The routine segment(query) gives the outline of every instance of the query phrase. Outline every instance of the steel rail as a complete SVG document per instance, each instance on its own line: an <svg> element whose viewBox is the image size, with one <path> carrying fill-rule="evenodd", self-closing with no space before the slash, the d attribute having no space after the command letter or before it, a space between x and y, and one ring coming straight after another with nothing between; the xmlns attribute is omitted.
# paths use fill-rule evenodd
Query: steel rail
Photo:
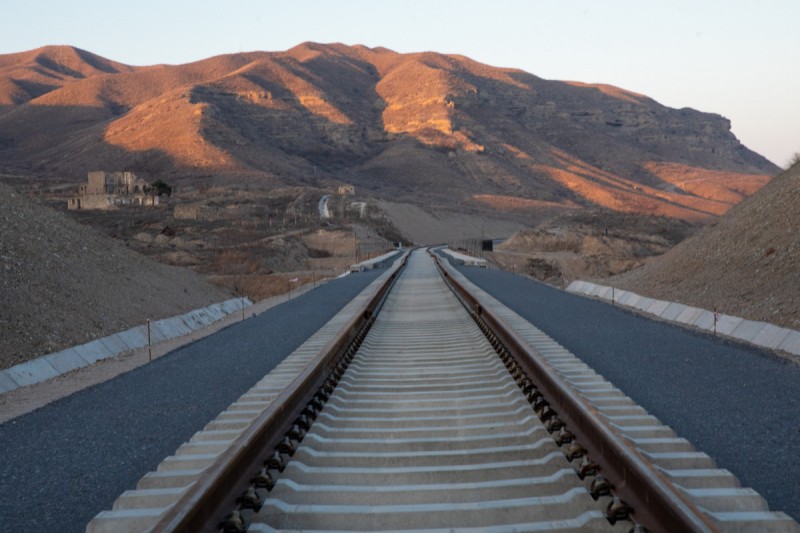
<svg viewBox="0 0 800 533"><path fill-rule="evenodd" d="M366 323L373 318L407 262L407 254L402 263L373 294L364 306L319 353L315 358L270 404L236 440L166 512L151 531L160 532L218 532L225 515L238 507L237 499L251 483L251 479L262 467L266 454L278 445L295 420L320 388L335 366L339 358Z"/></svg>
<svg viewBox="0 0 800 533"><path fill-rule="evenodd" d="M540 390L561 419L587 450L587 455L598 465L604 476L614 484L614 491L631 509L631 516L654 532L670 532L681 531L704 532L719 531L718 526L692 502L683 495L631 446L627 444L622 436L602 420L602 415L585 401L566 383L558 377L557 372L491 310L484 308L473 294L449 273L439 256L432 253L444 280L469 308L479 316L501 341Z"/></svg>

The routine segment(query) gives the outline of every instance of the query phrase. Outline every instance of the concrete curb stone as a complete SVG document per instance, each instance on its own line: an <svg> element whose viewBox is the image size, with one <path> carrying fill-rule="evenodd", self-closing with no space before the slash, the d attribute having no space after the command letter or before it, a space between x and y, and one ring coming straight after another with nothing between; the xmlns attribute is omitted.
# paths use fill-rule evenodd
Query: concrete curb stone
<svg viewBox="0 0 800 533"><path fill-rule="evenodd" d="M114 354L123 352L129 349L125 343L121 339L118 334L114 334L109 336L98 339L109 351L109 352Z"/></svg>
<svg viewBox="0 0 800 533"><path fill-rule="evenodd" d="M154 344L170 339L173 335L172 332L168 326L161 322L151 322L150 326L151 336L151 342Z"/></svg>
<svg viewBox="0 0 800 533"><path fill-rule="evenodd" d="M633 293L628 293L630 294L626 299L624 305L628 306L629 307L636 307L641 299L642 298L640 295Z"/></svg>
<svg viewBox="0 0 800 533"><path fill-rule="evenodd" d="M215 321L226 316L226 314L223 310L221 305L217 304L211 306L210 311L213 318L214 316L214 321Z"/></svg>
<svg viewBox="0 0 800 533"><path fill-rule="evenodd" d="M567 292L578 293L585 293L584 288L588 282L577 280L570 283L567 288L566 287Z"/></svg>
<svg viewBox="0 0 800 533"><path fill-rule="evenodd" d="M617 291L615 296L617 304L624 305L628 305L628 302L636 296L635 294L628 291Z"/></svg>
<svg viewBox="0 0 800 533"><path fill-rule="evenodd" d="M147 345L147 335L146 326L138 326L127 330L116 334L116 335L128 349L136 349Z"/></svg>
<svg viewBox="0 0 800 533"><path fill-rule="evenodd" d="M725 336L734 338L767 348L781 350L796 355L800 355L800 331L784 328L765 322L745 320L744 318L723 314L717 314L716 333ZM645 313L657 316L664 320L693 326L706 331L715 331L715 312L678 303L659 300L639 295L633 292L620 290L615 292L615 304L633 308ZM608 300L611 298L612 288L576 279L566 288L567 292Z"/></svg>
<svg viewBox="0 0 800 533"><path fill-rule="evenodd" d="M126 351L141 348L148 345L147 326L142 325L83 344L71 347L0 371L0 393L8 392L17 388L48 380L61 374L84 367ZM248 298L234 298L218 303L177 316L151 322L151 340L154 344L166 340L184 335L205 327L235 312L254 305Z"/></svg>
<svg viewBox="0 0 800 533"><path fill-rule="evenodd" d="M591 291L589 294L596 297L600 297L601 294L606 288L602 286L593 284Z"/></svg>
<svg viewBox="0 0 800 533"><path fill-rule="evenodd" d="M720 314L717 323L716 330L718 334L729 336L744 320L743 318L722 314Z"/></svg>
<svg viewBox="0 0 800 533"><path fill-rule="evenodd" d="M612 288L608 287L599 286L597 290L598 291L595 291L597 296L606 300L611 300L613 291Z"/></svg>
<svg viewBox="0 0 800 533"><path fill-rule="evenodd" d="M675 320L678 322L686 324L694 324L704 311L703 309L692 307L687 306L684 310Z"/></svg>
<svg viewBox="0 0 800 533"><path fill-rule="evenodd" d="M676 321L678 317L686 310L686 306L684 304L674 303L669 303L669 305L661 312L660 317L666 320Z"/></svg>
<svg viewBox="0 0 800 533"><path fill-rule="evenodd" d="M180 316L181 319L191 331L192 330L200 329L203 325L202 321L198 315L198 314L194 312L190 312Z"/></svg>
<svg viewBox="0 0 800 533"><path fill-rule="evenodd" d="M85 366L89 364L87 360L81 356L79 352L73 348L69 348L65 350L42 357L49 362L54 369L60 373L65 373Z"/></svg>
<svg viewBox="0 0 800 533"><path fill-rule="evenodd" d="M97 362L97 361L108 357L112 355L108 348L98 339L82 345L76 346L75 349L90 364Z"/></svg>
<svg viewBox="0 0 800 533"><path fill-rule="evenodd" d="M656 300L646 297L640 297L634 306L638 310L645 312Z"/></svg>
<svg viewBox="0 0 800 533"><path fill-rule="evenodd" d="M44 375L44 379L50 379L60 374L49 362L41 358L39 358L10 368L5 371L8 376L19 386L25 386L44 380L40 378Z"/></svg>
<svg viewBox="0 0 800 533"><path fill-rule="evenodd" d="M742 320L742 322L731 332L730 336L752 342L764 328L768 324L764 322L758 322L746 320Z"/></svg>
<svg viewBox="0 0 800 533"><path fill-rule="evenodd" d="M660 317L662 313L666 310L670 303L665 301L659 300L653 300L651 304L647 307L645 311L651 314L656 315Z"/></svg>
<svg viewBox="0 0 800 533"><path fill-rule="evenodd" d="M798 355L800 355L800 332L796 331L792 331L780 344L779 349Z"/></svg>
<svg viewBox="0 0 800 533"><path fill-rule="evenodd" d="M0 371L0 393L8 392L15 389L20 386L7 374L6 370L2 370L4 371Z"/></svg>
<svg viewBox="0 0 800 533"><path fill-rule="evenodd" d="M792 330L780 327L767 323L761 331L753 338L752 342L775 349L779 347L782 342L792 333Z"/></svg>
<svg viewBox="0 0 800 533"><path fill-rule="evenodd" d="M694 325L699 328L709 331L713 331L714 325L714 314L712 311L704 310L697 318L694 322Z"/></svg>
<svg viewBox="0 0 800 533"><path fill-rule="evenodd" d="M161 322L167 325L172 330L176 332L177 336L184 335L192 332L193 330L188 327L183 320L180 319L180 317L174 317L161 321ZM226 316L230 313L226 313L225 316Z"/></svg>

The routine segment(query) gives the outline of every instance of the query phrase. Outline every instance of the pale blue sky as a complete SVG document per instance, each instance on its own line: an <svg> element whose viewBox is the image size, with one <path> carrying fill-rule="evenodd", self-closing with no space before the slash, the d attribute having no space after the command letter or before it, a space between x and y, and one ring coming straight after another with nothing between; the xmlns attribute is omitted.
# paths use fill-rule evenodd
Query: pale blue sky
<svg viewBox="0 0 800 533"><path fill-rule="evenodd" d="M671 107L688 107L721 114L732 120L734 133L749 147L782 166L800 145L800 0L594 0L392 1L337 0L126 1L2 0L6 4L0 24L0 54L17 52L49 44L70 44L117 61L135 65L188 62L224 53L255 50L279 51L307 41L385 46L400 52L433 51L462 54L491 65L520 68L543 78L607 83L645 94Z"/></svg>

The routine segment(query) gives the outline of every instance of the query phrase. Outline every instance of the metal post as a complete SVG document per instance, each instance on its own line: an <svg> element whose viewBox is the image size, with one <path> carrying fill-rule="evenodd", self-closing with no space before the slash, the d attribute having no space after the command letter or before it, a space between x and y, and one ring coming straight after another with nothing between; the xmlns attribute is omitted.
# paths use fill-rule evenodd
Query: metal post
<svg viewBox="0 0 800 533"><path fill-rule="evenodd" d="M713 316L713 333L716 337L717 331L718 311L716 306L714 307Z"/></svg>
<svg viewBox="0 0 800 533"><path fill-rule="evenodd" d="M612 306L615 305L615 288L616 287L612 286L612 298L611 300Z"/></svg>
<svg viewBox="0 0 800 533"><path fill-rule="evenodd" d="M245 314L244 297L242 294L240 297L242 316L242 321L246 320L245 319Z"/></svg>
<svg viewBox="0 0 800 533"><path fill-rule="evenodd" d="M151 334L151 321L148 317L147 322L148 342L148 346L149 362L152 362L152 355Z"/></svg>

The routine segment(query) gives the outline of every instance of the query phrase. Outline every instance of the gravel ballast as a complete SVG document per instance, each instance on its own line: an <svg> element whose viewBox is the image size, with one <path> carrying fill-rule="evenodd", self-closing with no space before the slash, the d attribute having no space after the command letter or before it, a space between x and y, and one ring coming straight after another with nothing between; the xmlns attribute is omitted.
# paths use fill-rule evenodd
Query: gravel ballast
<svg viewBox="0 0 800 533"><path fill-rule="evenodd" d="M125 374L52 403L38 410L0 425L0 447L3 451L3 460L0 464L0 514L6 531L44 531L83 532L87 522L99 511L109 508L120 493L134 486L143 474L155 468L157 464L240 396L320 327L383 271L379 269L336 280L250 319L236 324Z"/></svg>
<svg viewBox="0 0 800 533"><path fill-rule="evenodd" d="M781 359L772 353L661 322L657 322L602 302L570 294L505 271L458 267L468 278L567 348L653 415L714 458L718 465L733 472L745 486L750 486L766 498L772 510L784 512L800 520L800 486L794 481L800 477L800 461L795 457L800 446L800 365Z"/></svg>

